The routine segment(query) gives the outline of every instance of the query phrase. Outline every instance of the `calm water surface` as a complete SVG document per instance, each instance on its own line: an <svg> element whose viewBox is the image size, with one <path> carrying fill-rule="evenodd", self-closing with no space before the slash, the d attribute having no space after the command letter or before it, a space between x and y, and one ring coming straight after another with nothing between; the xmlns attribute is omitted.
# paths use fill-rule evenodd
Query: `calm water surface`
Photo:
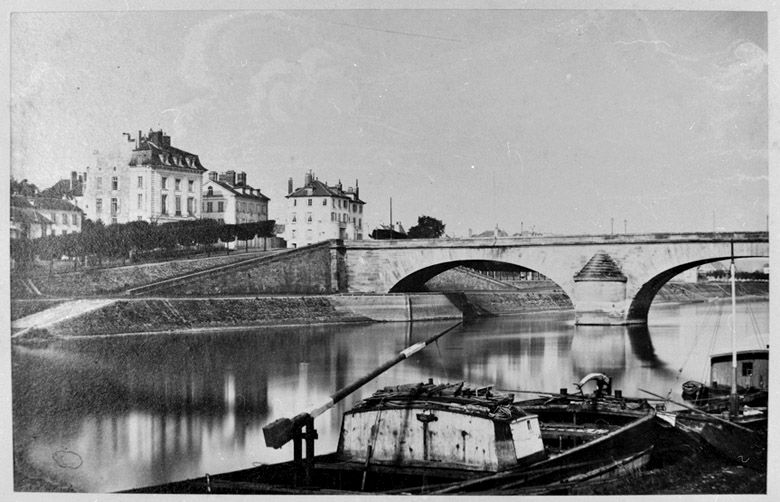
<svg viewBox="0 0 780 502"><path fill-rule="evenodd" d="M240 333L140 336L65 341L45 348L13 347L14 444L34 466L85 491L100 492L119 490L292 459L291 445L277 451L264 446L262 426L279 417L289 417L323 403L330 393L375 368L407 346L435 334L452 323L429 323L267 328ZM653 306L649 327L574 327L572 313L551 313L480 320L455 331L378 378L316 420L318 454L335 450L342 413L355 402L381 386L424 381L465 381L477 385L494 384L497 388L554 391L567 387L589 372L602 371L614 377L614 387L635 396L639 387L680 398L680 386L686 379L706 380L710 353L730 351L729 303L717 302L682 306ZM768 301L751 301L738 304L738 347L754 348L768 343Z"/></svg>

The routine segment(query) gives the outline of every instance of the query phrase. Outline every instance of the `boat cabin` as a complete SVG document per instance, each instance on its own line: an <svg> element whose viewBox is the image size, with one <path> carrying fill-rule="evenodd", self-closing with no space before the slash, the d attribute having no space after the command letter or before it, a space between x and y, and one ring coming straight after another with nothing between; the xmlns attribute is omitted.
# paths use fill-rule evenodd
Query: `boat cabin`
<svg viewBox="0 0 780 502"><path fill-rule="evenodd" d="M495 472L543 459L545 455L538 418L513 405L513 394L495 394L491 388L472 389L464 388L464 383L435 385L430 383L387 387L380 390L344 414L337 455L343 460L397 467L431 467L474 471Z"/></svg>
<svg viewBox="0 0 780 502"><path fill-rule="evenodd" d="M746 350L737 352L737 387L748 389L767 389L768 381L769 353L768 349L759 349L757 350ZM711 368L710 372L711 384L714 387L725 385L730 385L732 374L732 352L711 356Z"/></svg>

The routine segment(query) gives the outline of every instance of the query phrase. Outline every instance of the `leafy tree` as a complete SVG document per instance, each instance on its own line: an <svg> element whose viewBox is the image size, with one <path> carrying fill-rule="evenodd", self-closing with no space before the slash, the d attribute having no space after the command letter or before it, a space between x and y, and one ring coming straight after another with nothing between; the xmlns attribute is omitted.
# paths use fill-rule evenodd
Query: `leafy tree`
<svg viewBox="0 0 780 502"><path fill-rule="evenodd" d="M248 251L248 242L254 238L256 234L256 229L252 223L244 223L236 225L236 236L237 240L245 242L245 251Z"/></svg>
<svg viewBox="0 0 780 502"><path fill-rule="evenodd" d="M11 195L34 196L38 194L39 190L37 186L31 183L29 183L27 179L25 179L18 181L11 177L10 185Z"/></svg>
<svg viewBox="0 0 780 502"><path fill-rule="evenodd" d="M124 243L127 247L126 251L132 260L136 253L154 248L156 244L152 238L150 224L145 221L133 221L124 225L123 229L124 237Z"/></svg>
<svg viewBox="0 0 780 502"><path fill-rule="evenodd" d="M11 239L10 244L10 255L14 261L14 265L20 270L24 270L32 263L34 258L35 249L34 242L26 238L20 238L18 239Z"/></svg>
<svg viewBox="0 0 780 502"><path fill-rule="evenodd" d="M87 256L93 255L98 257L99 262L101 265L103 256L107 256L105 248L105 243L107 236L105 226L101 220L94 222L91 220L87 219L82 222L82 230L80 236L82 243L83 253Z"/></svg>
<svg viewBox="0 0 780 502"><path fill-rule="evenodd" d="M419 216L417 224L409 229L408 234L409 238L440 238L444 233L445 225L441 220L428 216Z"/></svg>
<svg viewBox="0 0 780 502"><path fill-rule="evenodd" d="M196 243L205 247L207 252L207 255L210 256L211 247L219 240L220 224L215 220L209 219L198 220L195 228L195 239Z"/></svg>
<svg viewBox="0 0 780 502"><path fill-rule="evenodd" d="M229 248L228 244L236 239L237 230L235 225L226 224L221 227L219 234L219 239L226 244L226 251L229 255Z"/></svg>
<svg viewBox="0 0 780 502"><path fill-rule="evenodd" d="M56 236L52 235L48 235L35 240L35 251L41 260L49 260L49 274L51 275L53 271L53 262L63 254L61 249L60 242Z"/></svg>

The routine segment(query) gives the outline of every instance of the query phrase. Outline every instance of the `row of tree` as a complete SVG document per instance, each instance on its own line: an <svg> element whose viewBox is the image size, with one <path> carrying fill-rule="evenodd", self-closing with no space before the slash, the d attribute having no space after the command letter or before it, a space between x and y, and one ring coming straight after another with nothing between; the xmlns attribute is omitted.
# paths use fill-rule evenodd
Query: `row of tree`
<svg viewBox="0 0 780 502"><path fill-rule="evenodd" d="M745 271L736 271L735 276L736 280L757 281L763 281L768 280L768 275L762 271L753 271L749 272ZM713 270L706 272L700 272L701 276L711 279L711 280L726 281L730 279L730 271L726 270Z"/></svg>
<svg viewBox="0 0 780 502"><path fill-rule="evenodd" d="M441 237L444 233L445 225L442 221L433 217L423 215L418 217L418 221L417 225L411 227L407 233L403 233L394 229L392 225L390 227L374 229L370 235L372 239L380 240L397 239L432 239Z"/></svg>
<svg viewBox="0 0 780 502"><path fill-rule="evenodd" d="M101 222L83 221L82 232L55 236L48 236L33 240L23 239L11 239L11 256L20 267L32 262L36 258L52 261L63 256L74 258L96 257L99 262L104 258L134 258L144 254L181 248L196 250L200 248L208 253L218 242L227 243L235 241L243 241L248 249L248 242L256 237L274 237L274 220L231 225L208 219L157 224L144 221L136 221L123 224L113 224L106 226Z"/></svg>

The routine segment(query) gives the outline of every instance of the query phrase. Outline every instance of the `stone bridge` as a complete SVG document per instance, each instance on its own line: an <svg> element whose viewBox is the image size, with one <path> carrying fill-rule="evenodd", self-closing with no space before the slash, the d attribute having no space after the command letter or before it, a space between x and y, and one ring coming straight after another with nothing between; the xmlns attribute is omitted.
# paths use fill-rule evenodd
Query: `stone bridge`
<svg viewBox="0 0 780 502"><path fill-rule="evenodd" d="M683 271L708 263L730 258L733 249L735 258L769 257L768 232L704 233L562 236L485 239L455 239L375 241L330 241L331 292L376 293L421 291L428 280L448 269L471 262L500 262L537 271L557 283L573 302L577 324L646 324L649 309L655 295L666 282Z"/></svg>

